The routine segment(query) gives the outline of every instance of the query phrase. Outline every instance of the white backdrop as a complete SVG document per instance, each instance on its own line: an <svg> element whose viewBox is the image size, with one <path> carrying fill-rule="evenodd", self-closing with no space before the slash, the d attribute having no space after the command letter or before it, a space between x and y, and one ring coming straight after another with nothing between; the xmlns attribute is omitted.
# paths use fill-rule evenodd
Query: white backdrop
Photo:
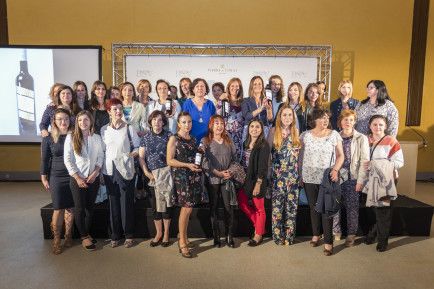
<svg viewBox="0 0 434 289"><path fill-rule="evenodd" d="M125 70L126 80L133 83L135 86L139 79L148 79L151 83L153 87L152 97L156 98L155 89L155 84L158 79L165 79L171 84L178 87L179 80L184 77L188 77L192 79L199 77L206 79L211 89L212 83L221 81L225 86L230 78L234 77L239 77L242 81L244 93L244 97L248 97L248 89L250 80L253 76L258 75L262 77L266 83L269 77L274 74L280 75L284 82L286 95L287 86L292 82L297 81L304 87L311 82L316 82L317 76L317 58L313 57L278 57L226 56L173 56L151 55L127 55L125 58Z"/></svg>

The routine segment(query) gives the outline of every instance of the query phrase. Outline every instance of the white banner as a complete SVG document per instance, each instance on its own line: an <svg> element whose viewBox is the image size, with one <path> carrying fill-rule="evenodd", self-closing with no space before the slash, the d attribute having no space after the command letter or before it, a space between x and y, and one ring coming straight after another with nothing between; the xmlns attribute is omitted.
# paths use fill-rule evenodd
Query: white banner
<svg viewBox="0 0 434 289"><path fill-rule="evenodd" d="M266 83L271 75L277 74L281 76L284 82L286 95L287 86L292 82L296 81L301 83L303 87L312 82L316 82L317 76L317 58L311 57L264 57L242 56L172 56L150 55L127 55L125 62L126 80L136 85L139 79L148 79L151 83L153 87L152 97L156 98L155 89L155 84L158 79L163 79L178 87L180 78L187 77L193 79L198 77L206 79L211 89L212 83L221 82L226 86L227 82L233 77L237 77L241 79L243 85L244 97L248 97L248 89L250 80L253 76L258 75L262 77Z"/></svg>

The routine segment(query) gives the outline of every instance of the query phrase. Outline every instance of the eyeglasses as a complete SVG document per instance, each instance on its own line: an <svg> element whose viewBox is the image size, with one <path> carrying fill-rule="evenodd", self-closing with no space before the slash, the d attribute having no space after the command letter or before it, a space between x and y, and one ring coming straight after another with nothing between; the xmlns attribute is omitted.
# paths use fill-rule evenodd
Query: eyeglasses
<svg viewBox="0 0 434 289"><path fill-rule="evenodd" d="M62 121L66 122L69 121L69 118L55 118L55 121L62 122Z"/></svg>

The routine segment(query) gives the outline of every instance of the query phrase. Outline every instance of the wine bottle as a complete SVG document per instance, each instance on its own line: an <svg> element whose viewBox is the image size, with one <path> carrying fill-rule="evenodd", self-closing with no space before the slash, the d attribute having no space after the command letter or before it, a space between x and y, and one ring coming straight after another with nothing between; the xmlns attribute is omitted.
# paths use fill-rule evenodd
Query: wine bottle
<svg viewBox="0 0 434 289"><path fill-rule="evenodd" d="M20 63L20 71L16 78L16 92L18 115L18 119L19 129L20 135L37 135L35 109L35 101L34 82L33 77L29 74L28 69L27 54L27 50L23 49L21 58Z"/></svg>
<svg viewBox="0 0 434 289"><path fill-rule="evenodd" d="M272 91L269 84L267 84L265 88L265 92L266 98L267 99L269 104L271 105L272 103Z"/></svg>
<svg viewBox="0 0 434 289"><path fill-rule="evenodd" d="M165 102L165 110L168 115L171 115L172 113L172 109L173 101L171 97L169 96L168 96Z"/></svg>
<svg viewBox="0 0 434 289"><path fill-rule="evenodd" d="M203 159L204 155L204 147L202 143L200 143L195 156L194 164L200 167L202 166Z"/></svg>
<svg viewBox="0 0 434 289"><path fill-rule="evenodd" d="M229 100L228 102L225 98L225 100L222 100L221 114L224 118L229 116L230 111L230 107Z"/></svg>

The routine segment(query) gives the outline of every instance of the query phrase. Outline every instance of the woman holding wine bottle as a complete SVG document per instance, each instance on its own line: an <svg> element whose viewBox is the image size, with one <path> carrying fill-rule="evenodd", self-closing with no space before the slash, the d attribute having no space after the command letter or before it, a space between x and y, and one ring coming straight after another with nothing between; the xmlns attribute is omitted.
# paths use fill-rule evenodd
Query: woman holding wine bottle
<svg viewBox="0 0 434 289"><path fill-rule="evenodd" d="M167 147L167 164L172 167L174 184L176 192L176 204L181 207L179 218L179 251L183 257L188 258L192 257L190 250L191 245L188 241L187 235L187 231L189 219L193 206L202 202L202 201L201 168L195 162L195 158L197 150L196 138L191 134L192 126L192 119L188 112L181 112L178 117L178 130L175 135L170 137Z"/></svg>
<svg viewBox="0 0 434 289"><path fill-rule="evenodd" d="M226 122L226 130L231 138L235 146L236 150L236 157L238 161L241 155L243 142L243 135L244 121L242 113L241 107L243 100L243 89L241 81L239 78L231 78L226 87L226 92L221 95L220 99L217 103L217 114L222 115Z"/></svg>
<svg viewBox="0 0 434 289"><path fill-rule="evenodd" d="M181 111L181 108L177 100L172 98L169 94L169 90L170 84L166 81L161 79L156 82L156 88L158 97L158 100L151 100L148 105L148 114L150 115L153 111L158 110L164 112L168 120L168 130L173 133L176 133L177 128L177 124L176 120L178 116Z"/></svg>

